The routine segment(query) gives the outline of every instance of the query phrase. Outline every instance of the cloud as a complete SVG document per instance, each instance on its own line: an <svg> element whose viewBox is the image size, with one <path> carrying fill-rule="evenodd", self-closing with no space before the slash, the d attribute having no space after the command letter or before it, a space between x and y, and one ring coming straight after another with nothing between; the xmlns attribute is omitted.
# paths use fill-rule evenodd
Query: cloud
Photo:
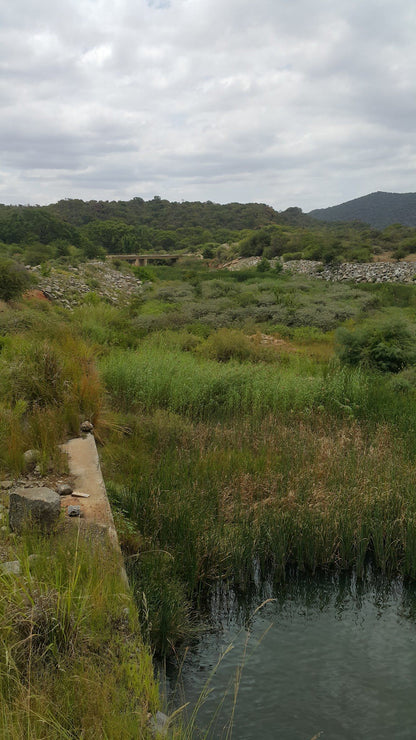
<svg viewBox="0 0 416 740"><path fill-rule="evenodd" d="M416 14L411 0L317 0L313 5L305 0L171 0L65 0L58 6L49 0L21 0L13 4L3 1L0 11L0 99L3 107L0 122L0 199L4 202L50 202L62 197L107 198L152 197L156 192L164 197L221 201L265 201L279 208L298 204L306 210L348 199L375 190L414 190L416 50L414 46Z"/></svg>

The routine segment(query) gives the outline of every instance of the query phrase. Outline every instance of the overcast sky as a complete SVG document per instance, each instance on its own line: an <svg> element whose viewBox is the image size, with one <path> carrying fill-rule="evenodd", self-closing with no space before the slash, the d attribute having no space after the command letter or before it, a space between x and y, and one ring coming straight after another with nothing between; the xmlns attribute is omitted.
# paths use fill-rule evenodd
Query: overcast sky
<svg viewBox="0 0 416 740"><path fill-rule="evenodd" d="M412 0L120 0L0 0L0 202L43 204L63 198L106 199L152 198L155 194L171 200L265 202L280 210L296 204L306 211L339 203L377 190L416 192L416 3Z"/></svg>

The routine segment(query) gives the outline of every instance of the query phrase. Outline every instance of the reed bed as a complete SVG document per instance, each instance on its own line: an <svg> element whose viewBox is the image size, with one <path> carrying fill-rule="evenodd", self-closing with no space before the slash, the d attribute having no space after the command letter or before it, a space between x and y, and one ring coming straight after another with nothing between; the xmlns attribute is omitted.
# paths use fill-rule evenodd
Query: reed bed
<svg viewBox="0 0 416 740"><path fill-rule="evenodd" d="M129 562L148 632L159 652L168 652L192 626L192 607L203 604L212 585L221 579L244 593L263 579L284 579L290 566L312 573L321 568L354 569L361 575L369 558L385 573L400 573L413 578L416 574L416 501L414 495L416 476L413 460L396 429L389 423L371 423L319 411L239 418L228 421L194 421L164 409L135 418L129 445L134 454L126 453L126 444L114 442L105 450L104 464L113 481L109 488L114 503L141 532Z"/></svg>
<svg viewBox="0 0 416 740"><path fill-rule="evenodd" d="M164 408L197 419L224 419L239 415L263 416L271 411L296 411L325 404L339 410L351 403L363 403L367 389L367 379L359 371L336 367L335 372L324 372L318 365L303 357L279 360L274 365L232 361L221 363L196 357L190 353L154 347L144 346L140 351L113 352L101 361L101 375L116 405L126 410L134 406L145 410Z"/></svg>

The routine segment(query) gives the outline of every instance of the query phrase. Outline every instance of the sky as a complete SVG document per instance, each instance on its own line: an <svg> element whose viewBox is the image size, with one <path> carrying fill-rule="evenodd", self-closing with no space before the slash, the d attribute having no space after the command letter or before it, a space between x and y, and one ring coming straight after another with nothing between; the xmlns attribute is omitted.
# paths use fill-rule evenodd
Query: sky
<svg viewBox="0 0 416 740"><path fill-rule="evenodd" d="M134 197L225 202L265 202L280 210L296 205L306 211L340 203L374 191L416 192L416 2L410 0L168 0L0 0L0 203L45 204L64 198L122 200Z"/></svg>

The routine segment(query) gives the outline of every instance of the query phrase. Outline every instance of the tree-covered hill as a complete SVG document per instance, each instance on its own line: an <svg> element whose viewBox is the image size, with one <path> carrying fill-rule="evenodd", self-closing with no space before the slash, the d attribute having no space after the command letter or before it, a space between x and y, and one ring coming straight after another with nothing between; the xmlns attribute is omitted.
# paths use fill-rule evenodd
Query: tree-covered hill
<svg viewBox="0 0 416 740"><path fill-rule="evenodd" d="M268 205L255 203L233 203L222 205L210 202L172 202L156 197L148 201L138 198L127 201L83 201L79 199L66 199L47 206L12 206L0 205L0 244L9 245L8 252L14 256L24 251L26 263L39 264L51 258L64 258L74 256L74 250L78 250L78 255L92 258L107 253L131 253L147 251L192 251L238 241L252 232L277 225L284 225L302 228L315 222L298 208L290 208L280 213Z"/></svg>
<svg viewBox="0 0 416 740"><path fill-rule="evenodd" d="M396 223L379 230L356 219L348 223L347 217L342 221L324 222L302 212L300 208L293 207L280 212L267 205L259 203L233 203L222 205L210 202L172 202L155 197L148 201L138 198L127 201L83 201L79 199L69 199L45 206L12 206L0 205L0 256L33 266L53 260L74 264L80 260L102 258L107 254L162 253L170 252L197 253L220 264L236 257L261 256L268 260L279 257L284 260L303 259L322 260L326 263L346 261L359 262L371 261L374 254L388 253L398 260L416 251L416 228Z"/></svg>
<svg viewBox="0 0 416 740"><path fill-rule="evenodd" d="M416 226L416 193L391 193L379 191L332 207L312 210L308 215L316 219L328 222L344 222L359 221L364 222L378 229L382 229L389 225L397 223L407 226Z"/></svg>
<svg viewBox="0 0 416 740"><path fill-rule="evenodd" d="M222 205L211 202L171 202L156 196L148 202L138 196L129 201L85 201L74 199L64 199L46 208L50 213L75 226L81 226L95 220L119 219L130 225L137 226L142 225L162 229L176 229L180 227L199 227L210 229L221 227L234 230L251 229L278 222L280 218L278 212L268 205L255 203L244 204L234 203Z"/></svg>

